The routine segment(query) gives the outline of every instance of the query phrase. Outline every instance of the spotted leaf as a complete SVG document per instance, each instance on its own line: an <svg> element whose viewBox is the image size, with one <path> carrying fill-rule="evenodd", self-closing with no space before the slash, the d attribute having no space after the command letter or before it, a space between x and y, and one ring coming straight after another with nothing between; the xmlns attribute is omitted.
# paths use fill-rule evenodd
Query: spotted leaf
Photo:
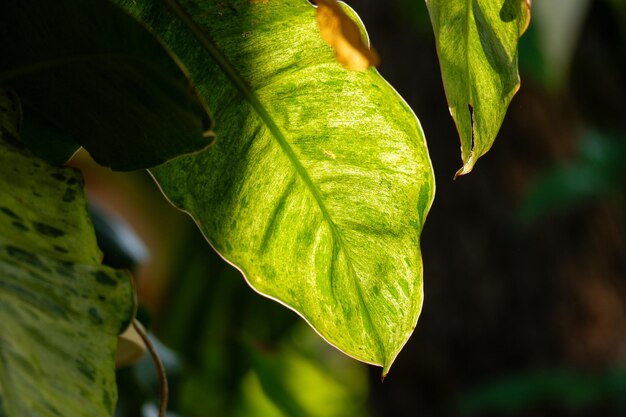
<svg viewBox="0 0 626 417"><path fill-rule="evenodd" d="M0 415L10 417L34 416L49 417L112 417L117 397L114 371L117 336L129 323L134 311L134 294L130 277L127 272L114 270L100 265L100 254L88 215L80 173L70 168L54 168L18 146L16 117L19 104L0 91Z"/></svg>

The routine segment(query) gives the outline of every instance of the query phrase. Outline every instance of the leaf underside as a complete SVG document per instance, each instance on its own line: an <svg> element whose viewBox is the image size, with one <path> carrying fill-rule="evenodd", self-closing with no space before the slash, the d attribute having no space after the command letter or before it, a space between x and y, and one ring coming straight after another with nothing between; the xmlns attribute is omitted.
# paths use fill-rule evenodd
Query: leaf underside
<svg viewBox="0 0 626 417"><path fill-rule="evenodd" d="M207 147L212 142L211 122L207 109L177 59L139 22L107 0L63 0L52 2L23 0L0 2L0 87L16 89L24 106L24 124L21 137L37 155L56 165L66 162L80 146L84 147L99 164L119 170L130 170L152 167L182 154L196 152Z"/></svg>
<svg viewBox="0 0 626 417"><path fill-rule="evenodd" d="M512 98L520 87L517 52L518 40L526 28L530 17L529 0L426 0L435 36L443 82L451 114L456 124L461 140L461 153L463 165L456 175L467 174L472 170L476 161L490 149L494 142Z"/></svg>
<svg viewBox="0 0 626 417"><path fill-rule="evenodd" d="M189 25L172 19L159 5L147 0L122 2L164 38L189 69L210 107L215 109L217 144L198 155L180 158L151 171L173 204L190 213L216 250L242 272L254 290L289 307L306 319L323 338L349 355L366 362L383 366L385 373L414 329L422 304L422 263L418 238L434 193L434 178L421 126L410 108L373 68L364 72L348 71L335 61L333 51L321 40L312 5L302 0L242 1L185 1L182 5L202 30L198 36L205 48L192 36ZM215 39L217 50L209 54L210 39ZM238 91L232 82L241 79Z"/></svg>
<svg viewBox="0 0 626 417"><path fill-rule="evenodd" d="M54 417L63 416L112 417L117 397L114 370L118 333L127 326L134 312L134 294L129 274L99 265L101 257L88 216L81 174L70 168L54 168L19 147L13 103L0 93L0 415L9 417L30 416Z"/></svg>

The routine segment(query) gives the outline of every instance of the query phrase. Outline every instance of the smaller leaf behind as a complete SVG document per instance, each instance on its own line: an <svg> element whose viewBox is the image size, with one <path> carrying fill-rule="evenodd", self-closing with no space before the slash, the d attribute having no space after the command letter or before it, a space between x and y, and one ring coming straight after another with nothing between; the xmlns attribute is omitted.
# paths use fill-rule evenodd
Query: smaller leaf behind
<svg viewBox="0 0 626 417"><path fill-rule="evenodd" d="M530 15L530 0L426 0L435 35L443 82L451 114L457 126L461 141L462 167L456 175L463 175L471 172L477 160L489 150L493 144L512 98L519 88L520 83L517 65L517 54L518 40L528 26Z"/></svg>
<svg viewBox="0 0 626 417"><path fill-rule="evenodd" d="M23 139L36 154L53 164L63 164L82 145L98 163L119 170L132 170L156 166L179 155L196 152L205 148L211 143L211 120L207 108L193 87L187 74L178 61L148 29L107 0L63 0L52 2L25 0L17 2L0 2L0 87L10 87L17 91L25 110Z"/></svg>

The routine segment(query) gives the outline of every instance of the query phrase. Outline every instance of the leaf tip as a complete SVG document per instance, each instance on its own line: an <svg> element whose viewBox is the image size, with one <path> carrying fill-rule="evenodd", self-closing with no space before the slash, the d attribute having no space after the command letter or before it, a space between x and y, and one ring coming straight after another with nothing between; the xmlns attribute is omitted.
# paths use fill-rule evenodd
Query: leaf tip
<svg viewBox="0 0 626 417"><path fill-rule="evenodd" d="M475 163L474 153L472 152L467 160L465 161L463 166L455 173L454 178L455 179L460 176L468 174L473 170Z"/></svg>
<svg viewBox="0 0 626 417"><path fill-rule="evenodd" d="M383 366L383 369L381 375L381 383L384 382L390 370L391 364L392 366L392 361Z"/></svg>

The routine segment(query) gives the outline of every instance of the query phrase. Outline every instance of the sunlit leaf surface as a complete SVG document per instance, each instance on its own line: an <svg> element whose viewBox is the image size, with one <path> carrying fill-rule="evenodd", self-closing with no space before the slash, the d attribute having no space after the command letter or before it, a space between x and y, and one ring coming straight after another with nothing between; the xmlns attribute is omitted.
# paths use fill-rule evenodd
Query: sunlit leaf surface
<svg viewBox="0 0 626 417"><path fill-rule="evenodd" d="M117 396L114 372L117 334L128 325L134 310L133 288L128 273L99 266L100 255L89 219L82 187L82 177L75 170L54 168L17 146L15 120L10 114L17 108L4 94L0 96L0 415L8 417L37 416L47 417L70 416L100 417L112 416Z"/></svg>
<svg viewBox="0 0 626 417"><path fill-rule="evenodd" d="M422 263L418 238L434 194L434 179L421 127L410 108L373 68L364 72L348 71L335 61L333 50L321 39L313 8L308 2L297 0L246 1L186 1L181 5L192 16L175 20L152 1L126 1L126 5L159 32L189 68L211 108L215 109L217 143L205 152L173 161L152 171L164 191L174 204L192 214L210 242L229 261L239 268L253 288L297 311L328 341L356 359L383 366L385 373L413 330L422 305Z"/></svg>
<svg viewBox="0 0 626 417"><path fill-rule="evenodd" d="M199 151L211 144L210 122L206 107L198 96L185 72L170 53L144 26L107 0L65 0L49 2L22 0L0 2L0 86L15 88L24 106L24 127L21 136L36 154L55 164L64 163L82 144L98 163L115 169L128 170L152 167L181 154Z"/></svg>
<svg viewBox="0 0 626 417"><path fill-rule="evenodd" d="M517 47L519 38L526 28L530 19L529 0L426 0L434 30L444 86L451 114L456 124L460 136L463 166L457 174L462 175L470 172L479 157L485 154L492 146L512 98L519 88L520 84L517 66Z"/></svg>

